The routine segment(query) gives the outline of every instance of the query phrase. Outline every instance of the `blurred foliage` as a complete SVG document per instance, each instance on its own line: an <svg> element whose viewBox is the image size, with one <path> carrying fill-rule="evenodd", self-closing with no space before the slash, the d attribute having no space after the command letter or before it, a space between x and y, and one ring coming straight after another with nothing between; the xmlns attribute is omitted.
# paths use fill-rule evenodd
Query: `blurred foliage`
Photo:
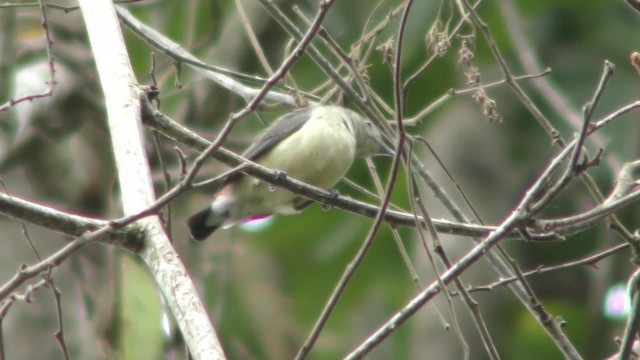
<svg viewBox="0 0 640 360"><path fill-rule="evenodd" d="M367 234L372 220L333 209L325 211L315 204L298 216L278 216L267 230L256 234L236 229L220 232L203 244L189 241L184 223L187 216L211 200L208 191L192 191L173 202L170 220L174 242L199 288L229 359L291 359L307 336L339 278ZM121 214L103 102L80 13L47 9L55 45L57 91L51 99L26 102L0 115L0 177L11 193L72 212L108 219ZM557 149L506 85L487 88L505 122L499 125L487 123L470 95L456 96L408 131L430 142L488 224L502 220ZM570 108L579 114L581 106L590 99L606 58L617 65L615 77L605 92L595 118L637 98L639 77L627 60L640 24L640 17L621 1L569 0L519 1L512 1L523 18L519 22L541 67L553 69L547 78L564 95ZM158 342L157 292L147 288L149 280L140 280L128 265L116 276L124 255L96 245L88 247L53 272L55 284L63 290L62 302L66 336L73 358L115 358L123 355L122 343L184 359L183 348L177 335L165 344ZM356 272L309 358L330 359L341 357L412 298L418 290L402 260L389 229L383 226L363 264ZM127 5L134 15L208 63L263 77L268 75L259 62L245 32L234 1L191 1L148 1ZM567 321L567 334L586 358L601 358L615 351L613 337L621 335L621 323L604 319L600 311L607 286L625 280L633 268L624 252L590 267L581 267L531 279L547 310ZM125 37L140 84L151 83L152 52L155 58L154 74L161 92L161 111L212 139L230 115L245 106L244 100L183 67L179 79L172 61L125 29ZM507 290L476 295L502 358L555 359L561 355L541 328ZM13 36L17 50L11 69L15 79L0 79L2 90L17 96L46 89L47 66L37 7L0 8L0 13L18 19L12 32L10 22L0 22L0 37ZM1 324L8 358L60 358L60 351L52 335L57 327L53 301L46 291L39 291L33 303L15 305ZM462 359L461 345L453 330L446 331L432 307L427 306L369 355L373 359ZM506 248L524 269L571 261L621 241L602 225L555 244L507 243ZM412 116L451 89L465 89L464 70L458 60L460 38L454 37L447 55L435 61L411 86L406 101L406 115ZM632 114L598 133L605 148L604 163L591 171L606 194L621 164L638 157L638 115ZM409 77L431 54L424 37L437 17L438 1L415 1L405 36L402 74ZM335 1L323 26L346 51L358 40L375 6L368 0ZM241 1L270 65L276 69L284 57L289 38L256 1ZM2 218L0 283L14 275L21 264L36 261L16 222ZM515 75L526 75L502 8L504 1L484 1L478 11L488 25ZM393 77L383 55L375 49L365 65L371 88L393 109ZM258 131L282 113L261 112L236 126L228 147L241 151ZM578 181L546 213L557 216L586 210L595 204ZM413 229L399 229L405 246L410 250L423 285L434 281L433 271ZM300 90L311 91L328 79L306 56L293 67L291 74ZM568 140L576 129L526 80L520 80L535 103ZM456 315L474 360L486 358L477 331L457 297L453 299ZM500 80L502 75L483 38L478 33L474 54L484 83ZM29 233L42 253L52 253L64 243L61 237L27 225ZM300 27L306 27L292 9L295 4L310 19L316 13L317 1L277 1L277 5ZM497 280L495 273L485 264L477 264L461 277L466 283L478 286ZM472 247L471 240L443 235L443 245L454 261ZM175 183L180 174L173 142L163 140L161 150ZM393 204L410 209L404 172L393 193ZM159 194L164 190L158 156L150 136L148 149ZM419 153L451 195L456 191L422 146ZM366 166L358 163L348 177L373 190ZM395 39L399 18L395 17L379 36L374 47ZM370 24L380 23L400 2L382 2ZM635 230L638 211L635 205L619 213L624 223ZM436 218L450 218L435 200L428 196L428 208ZM212 160L201 173L202 180L226 167ZM455 322L448 306L441 298L436 305L447 323ZM375 160L383 182L389 169L389 159ZM338 191L377 204L343 184ZM320 41L315 42L324 54L330 53ZM193 159L194 151L180 147ZM134 323L142 332L131 332ZM471 34L465 26L460 33Z"/></svg>
<svg viewBox="0 0 640 360"><path fill-rule="evenodd" d="M117 345L123 352L119 355L127 359L147 359L152 360L161 358L164 350L166 340L161 326L163 309L157 289L144 264L130 256L126 255L120 257L121 270L118 274L117 283L122 284L122 288L117 290L120 295L118 309L122 311L121 318L128 323L119 327L123 331L118 335L121 342Z"/></svg>

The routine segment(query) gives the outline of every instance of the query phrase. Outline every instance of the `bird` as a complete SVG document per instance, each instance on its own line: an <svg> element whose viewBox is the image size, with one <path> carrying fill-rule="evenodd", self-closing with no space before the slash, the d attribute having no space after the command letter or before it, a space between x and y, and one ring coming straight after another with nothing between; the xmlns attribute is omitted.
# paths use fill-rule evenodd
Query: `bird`
<svg viewBox="0 0 640 360"><path fill-rule="evenodd" d="M269 126L243 154L244 157L265 167L279 171L288 176L320 188L331 189L344 177L356 158L379 155L392 155L392 150L385 142L381 133L371 120L349 109L335 105L314 105L294 110L282 116ZM212 203L190 217L187 222L190 233L195 240L203 241L219 228L228 228L252 219L267 217L273 214L296 214L311 204L311 200L253 178L245 174L238 173L228 177L222 188L215 196Z"/></svg>

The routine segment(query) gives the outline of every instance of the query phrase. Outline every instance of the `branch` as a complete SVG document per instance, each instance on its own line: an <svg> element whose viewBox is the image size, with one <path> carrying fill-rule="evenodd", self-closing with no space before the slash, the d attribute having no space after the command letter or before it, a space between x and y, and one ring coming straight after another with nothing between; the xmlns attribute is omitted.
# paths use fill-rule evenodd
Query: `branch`
<svg viewBox="0 0 640 360"><path fill-rule="evenodd" d="M621 349L618 358L621 360L627 360L632 359L632 355L638 355L634 353L633 346L637 339L640 328L640 270L637 270L630 278L628 284L628 290L632 300L632 307L622 341Z"/></svg>
<svg viewBox="0 0 640 360"><path fill-rule="evenodd" d="M573 140L556 155L533 184L526 192L523 198L509 215L504 222L456 263L441 275L440 281L446 285L456 278L482 257L485 253L491 255L490 250L509 232L525 226L533 219L528 210L547 186L550 175L556 171L562 162L561 160L570 154L572 150L577 144L577 140ZM433 298L442 289L439 282L434 282L425 290L418 295L373 334L358 346L347 358L353 359L362 357L388 336L414 313ZM564 333L560 323L549 319L541 304L539 304L534 308L529 300L523 300L523 304L532 312L565 356L570 359L582 359ZM589 128L589 133L599 129L639 106L639 102L634 102L619 109L595 123ZM632 201L637 194L631 193L621 199L605 202L605 205L622 206L623 201ZM516 295L520 296L520 292L516 291Z"/></svg>
<svg viewBox="0 0 640 360"><path fill-rule="evenodd" d="M150 173L144 147L141 118L141 91L133 73L113 3L108 0L80 0L80 4L105 98L109 126L122 196L122 203L125 214L134 214L144 210L152 204L154 196ZM139 254L148 266L174 315L192 355L196 359L213 358L223 359L224 355L220 344L203 305L198 297L195 287L165 233L158 216L151 216L137 221L145 230L145 244Z"/></svg>
<svg viewBox="0 0 640 360"><path fill-rule="evenodd" d="M41 25L43 29L46 42L46 50L49 66L49 80L45 82L48 86L47 90L39 94L29 95L18 98L17 100L11 99L4 104L0 105L0 112L6 111L19 103L26 101L32 101L41 98L51 97L57 84L54 75L56 71L55 70L54 59L52 51L53 43L46 14L44 1L39 1L36 5L40 7L42 21ZM9 34L5 34L5 36L10 36L10 32ZM3 48L0 51L8 50ZM0 64L5 66L7 64ZM7 41L11 41L9 38Z"/></svg>
<svg viewBox="0 0 640 360"><path fill-rule="evenodd" d="M625 163L618 175L615 186L610 195L603 203L588 211L576 215L555 219L542 219L537 221L536 224L540 229L544 229L548 231L553 231L557 229L561 229L565 230L575 228L583 229L592 225L613 214L620 209L633 203L640 198L640 190L637 189L640 182L640 159L629 163ZM639 246L638 241L629 241L632 246Z"/></svg>
<svg viewBox="0 0 640 360"><path fill-rule="evenodd" d="M629 243L622 243L608 249L586 257L573 261L551 266L539 266L535 269L524 272L521 276L530 277L551 272L555 272L579 266L588 265L595 267L597 262L629 247ZM518 280L518 277L514 276L514 277L500 279L486 285L478 286L471 286L467 288L467 292L489 291L501 286L503 286ZM455 296L460 295L456 292L451 290L450 295Z"/></svg>
<svg viewBox="0 0 640 360"><path fill-rule="evenodd" d="M371 218L375 217L379 210L377 206L365 203L342 195L337 196L326 190L315 187L289 177L283 179L277 172L250 161L222 147L211 155L216 159L232 167L246 165L243 172L272 185L278 186L332 208L338 208L352 213ZM211 143L152 107L147 103L145 107L144 120L145 124L156 130L165 136L179 143L199 151L205 150ZM467 224L438 219L431 219L439 233L475 237L482 237L495 227L472 224ZM415 227L416 223L412 213L388 210L385 215L384 220L393 227L402 226ZM558 240L558 237L553 234L533 234L533 239L540 241L549 241ZM520 234L512 233L506 238L513 239L521 239ZM425 226L424 220L420 218L421 226Z"/></svg>
<svg viewBox="0 0 640 360"><path fill-rule="evenodd" d="M69 236L78 237L87 232L93 231L108 225L107 221L89 218L71 214L64 212L45 206L26 201L17 197L0 193L0 213L4 214L16 219L34 224L57 232ZM108 237L100 238L100 242L116 245L127 249L135 253L141 249L141 243L132 228L115 231Z"/></svg>
<svg viewBox="0 0 640 360"><path fill-rule="evenodd" d="M121 21L132 31L142 39L158 50L173 58L186 64L195 71L211 80L230 91L243 97L247 102L252 100L262 90L249 87L231 78L233 76L246 80L261 83L266 83L267 79L240 74L220 67L208 65L197 58L187 51L180 45L172 41L156 30L144 24L137 19L127 10L119 6L116 6L117 13ZM269 91L266 95L266 99L274 101L280 104L286 104L292 106L296 105L295 97L273 91Z"/></svg>
<svg viewBox="0 0 640 360"><path fill-rule="evenodd" d="M547 172L545 171L527 191L523 198L500 225L483 240L443 273L438 281L434 282L427 288L415 297L369 337L362 342L357 348L347 355L345 359L357 359L361 358L374 348L423 306L435 297L442 289L440 283L448 284L459 276L487 253L507 234L521 226L528 220L527 211L529 205L535 201L535 197L539 190L545 184ZM582 359L567 338L558 322L551 320L538 318L544 311L540 303L536 309L531 309L546 330L565 356L570 359Z"/></svg>
<svg viewBox="0 0 640 360"><path fill-rule="evenodd" d="M402 46L407 20L414 1L408 0L405 6L400 26L398 32L398 48L395 61L396 71L394 77L396 101L396 112L398 128L398 135L392 164L387 184L379 211L375 215L373 223L364 241L351 261L343 273L330 297L317 320L311 332L296 356L295 360L301 360L306 357L319 336L347 285L369 250L382 224L385 214L388 210L391 196L398 176L399 168L403 158L403 150L406 139L406 134L403 127L403 114L401 96L401 72Z"/></svg>

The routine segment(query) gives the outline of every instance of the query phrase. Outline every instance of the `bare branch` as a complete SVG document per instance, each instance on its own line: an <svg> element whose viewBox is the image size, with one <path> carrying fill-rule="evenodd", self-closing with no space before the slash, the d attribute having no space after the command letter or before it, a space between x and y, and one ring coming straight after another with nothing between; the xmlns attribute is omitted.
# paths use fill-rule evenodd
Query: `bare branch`
<svg viewBox="0 0 640 360"><path fill-rule="evenodd" d="M138 86L131 67L113 2L105 0L81 0L80 5L89 37L105 97L109 125L122 196L122 206L125 213L131 215L144 210L153 203L154 192L144 146L141 119L142 113L140 100L142 92ZM221 359L225 357L207 313L198 296L194 285L167 237L157 216L140 219L139 224L145 228L145 245L139 254L149 267L153 275L176 319L191 353L196 359L213 358Z"/></svg>

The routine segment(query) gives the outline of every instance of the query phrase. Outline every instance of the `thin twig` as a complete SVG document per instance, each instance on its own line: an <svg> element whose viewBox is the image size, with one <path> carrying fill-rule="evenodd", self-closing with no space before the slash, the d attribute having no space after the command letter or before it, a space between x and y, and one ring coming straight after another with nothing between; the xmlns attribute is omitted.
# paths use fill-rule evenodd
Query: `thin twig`
<svg viewBox="0 0 640 360"><path fill-rule="evenodd" d="M577 167L583 147L592 118L594 112L610 79L614 75L615 69L615 65L607 60L605 60L603 72L592 98L590 102L585 105L583 122L581 130L578 136L578 141L576 145L568 167L569 171L578 172Z"/></svg>
<svg viewBox="0 0 640 360"><path fill-rule="evenodd" d="M549 174L556 170L560 161L550 163L526 192L521 200L499 227L467 253L441 276L442 281L446 284L453 280L490 250L501 239L503 235L520 227L529 221L527 209L535 200L537 195L545 186ZM436 281L412 300L351 353L347 358L359 358L363 356L384 339L421 307L432 299L442 289ZM561 324L554 321L547 321L542 325L567 358L574 359L581 358L562 330ZM565 157L576 144L574 140L557 155L556 159ZM612 117L606 117L592 126L592 131L610 122ZM634 106L630 105L624 110L616 112L617 117ZM534 309L530 309L530 303L526 301L527 308L536 313Z"/></svg>
<svg viewBox="0 0 640 360"><path fill-rule="evenodd" d="M69 353L67 348L65 339L64 334L64 327L62 311L61 300L61 294L59 290L55 285L50 277L47 274L48 285L51 289L54 296L54 301L56 305L56 312L58 324L58 330L54 333L54 337L55 337L60 347L64 357L67 360L69 360Z"/></svg>
<svg viewBox="0 0 640 360"><path fill-rule="evenodd" d="M424 71L437 59L443 55L441 54L434 53L416 70L406 79L404 86L404 90L406 96L410 89L413 84ZM449 32L447 32L447 42L450 42L458 33L467 20L463 18L459 20L455 27ZM481 2L481 0L478 0L472 5L475 9Z"/></svg>
<svg viewBox="0 0 640 360"><path fill-rule="evenodd" d="M501 0L498 2L502 12L505 23L508 28L507 35L511 38L511 42L516 50L516 54L519 60L526 72L534 73L539 71L543 68L537 55L533 48L531 43L524 30L524 20L515 3L511 0ZM583 122L579 113L566 94L562 92L549 76L532 81L532 85L540 97L545 99L550 108L555 111L561 120L566 122L576 129L580 127ZM603 148L606 144L606 140L601 134L595 134L590 137L590 141L594 143L598 148ZM619 167L618 160L615 156L606 156L606 162L612 170Z"/></svg>
<svg viewBox="0 0 640 360"><path fill-rule="evenodd" d="M640 1L636 0L625 0L626 3L635 11L640 14Z"/></svg>
<svg viewBox="0 0 640 360"><path fill-rule="evenodd" d="M405 125L410 126L417 125L425 117L430 114L445 103L445 102L458 95L473 93L477 91L481 86L474 86L462 89L448 89L445 94L442 95L437 99L415 115L405 120ZM514 78L515 81L539 78L551 73L551 69L547 69L542 72L537 74L516 76ZM506 80L504 79L481 85L482 88L488 88L500 85L505 84Z"/></svg>
<svg viewBox="0 0 640 360"><path fill-rule="evenodd" d="M188 183L192 182L200 168L209 157L220 148L235 125L257 109L258 105L267 97L270 92L271 88L281 80L297 60L300 59L320 28L322 22L334 0L325 0L319 4L319 10L313 23L290 56L286 58L278 69L265 83L261 89L243 110L231 116L224 126L219 132L216 138L196 159L191 169L186 175L184 180Z"/></svg>
<svg viewBox="0 0 640 360"><path fill-rule="evenodd" d="M48 257L34 265L21 268L13 278L3 284L0 288L0 302L8 296L25 281L39 275L60 264L71 255L88 242L94 240L98 240L103 237L109 235L110 231L109 226L105 226L103 229L87 235L79 237Z"/></svg>
<svg viewBox="0 0 640 360"><path fill-rule="evenodd" d="M264 53L257 38L242 4L240 0L235 0L234 2L236 6L237 11L242 23L248 38L255 52L258 59L265 71L269 76L273 76L274 72L269 63Z"/></svg>
<svg viewBox="0 0 640 360"><path fill-rule="evenodd" d="M57 288L53 279L50 275L51 271L41 273L42 280L46 281L45 287L50 287L54 296L54 301L56 306L56 310L58 325L59 326L58 330L54 335L60 347L64 357L67 360L69 359L68 351L64 337L63 319L61 305L60 292ZM23 221L20 221L22 229L22 232L33 252L38 262L42 262L42 259L30 236L26 226ZM3 189L5 193L10 194L4 183L0 179L0 185Z"/></svg>
<svg viewBox="0 0 640 360"><path fill-rule="evenodd" d="M522 274L526 278L547 273L554 272L584 265L594 265L601 260L629 247L629 243L621 243L609 249L573 261L551 266L540 266L532 270L527 271ZM518 280L518 277L515 276L498 280L486 285L478 286L471 286L466 289L470 292L490 291L498 287L503 286ZM458 296L459 294L451 291L451 295Z"/></svg>
<svg viewBox="0 0 640 360"><path fill-rule="evenodd" d="M398 129L398 136L394 154L394 157L385 191L385 196L382 201L379 211L375 218L368 235L352 260L348 265L326 304L313 329L302 347L296 356L296 360L301 360L305 358L313 346L347 284L364 258L372 244L375 237L382 223L384 214L385 214L389 205L390 197L396 181L400 163L402 157L405 138L405 134L402 125L402 106L401 102L397 101L396 106ZM394 80L396 84L396 100L399 100L402 95L400 90L401 76L402 42L407 20L413 1L409 0L406 5L398 32L398 49L396 55L396 76Z"/></svg>
<svg viewBox="0 0 640 360"><path fill-rule="evenodd" d="M429 214L427 211L416 181L414 177L410 176L408 185L414 217L418 218L418 210L423 218L430 218ZM462 346L464 355L463 359L469 359L470 349L468 343L465 341L451 297L447 295L446 291L445 296L449 310L453 318L455 332L458 339ZM451 266L450 262L446 254L442 248L439 237L432 223L427 222L427 229L432 239L434 250L439 257L446 268ZM421 228L417 228L417 232L420 238L422 245L429 260L429 262L439 284L443 288L447 288L441 278L434 259L428 246L427 240L425 235ZM466 304L472 315L479 314L471 310L473 307L473 301L469 302L470 296L464 298ZM453 281L457 289L464 291L464 283L458 278ZM480 337L484 337L483 333Z"/></svg>
<svg viewBox="0 0 640 360"><path fill-rule="evenodd" d="M2 317L0 317L0 359L5 359L6 357L4 345L3 323L4 318Z"/></svg>
<svg viewBox="0 0 640 360"><path fill-rule="evenodd" d="M538 220L538 226L551 231L561 228L566 228L574 226L585 226L592 225L605 217L614 213L622 208L631 204L640 198L640 191L638 188L638 170L640 167L640 160L625 164L619 173L617 183L610 196L602 203L589 210L576 215L568 216L558 219L542 219ZM633 240L629 242L632 246L638 246L637 241Z"/></svg>
<svg viewBox="0 0 640 360"><path fill-rule="evenodd" d="M483 22L477 13L466 0L462 0L470 15L472 20L480 30L499 65L510 87L523 104L536 119L541 126L546 130L554 143L563 148L567 146L567 144L556 129L552 127L549 121L544 116L516 81L515 82L511 71L508 66L504 57L498 48L487 24ZM602 202L604 198L593 178L587 172L581 172L580 177L590 193L597 202ZM622 228L623 226L616 215L612 215L610 220ZM637 244L631 244L636 258L640 257L640 253ZM593 127L588 133L593 133Z"/></svg>
<svg viewBox="0 0 640 360"><path fill-rule="evenodd" d="M406 248L402 242L402 239L397 228L390 228L391 232L397 247L413 281L420 290L422 288L422 284L409 255ZM366 161L370 176L379 195L377 197L379 201L385 195L384 189L377 172L374 164L371 158L367 158ZM418 227L418 232L420 228Z"/></svg>
<svg viewBox="0 0 640 360"><path fill-rule="evenodd" d="M29 95L15 99L10 99L7 103L0 105L0 113L13 107L17 104L26 101L32 101L41 98L51 97L53 94L57 83L55 79L55 60L52 49L54 43L50 31L45 8L45 2L42 0L34 4L39 5L42 20L41 25L44 31L45 42L46 42L45 46L49 67L49 79L46 83L48 84L48 88L46 91L39 94Z"/></svg>
<svg viewBox="0 0 640 360"><path fill-rule="evenodd" d="M9 294L7 298L2 302L0 302L0 320L4 319L8 313L10 309L16 301L31 302L33 297L36 292L48 286L49 283L46 275L49 275L51 269L47 269L45 276L42 276L39 280L34 283L29 285L24 291L20 292L17 291Z"/></svg>
<svg viewBox="0 0 640 360"><path fill-rule="evenodd" d="M640 270L637 270L630 278L628 284L628 291L632 299L631 311L629 314L627 325L624 334L618 359L623 360L629 360L633 354L633 345L637 340L638 332L640 329Z"/></svg>
<svg viewBox="0 0 640 360"><path fill-rule="evenodd" d="M518 228L522 222L527 220L526 205L532 202L549 169L546 169L538 178L536 182L527 191L521 200L499 227L469 251L457 262L445 271L441 276L442 282L447 284L459 276L467 269L481 258L508 233ZM399 311L348 355L345 359L360 359L385 339L418 310L427 303L442 290L437 280L415 297ZM552 334L551 338L560 342L562 351L572 359L577 359L581 358L570 342L564 340L565 336L557 323L551 321L544 327Z"/></svg>
<svg viewBox="0 0 640 360"><path fill-rule="evenodd" d="M254 76L242 76L238 73L224 68L209 65L203 62L188 52L178 44L172 41L154 29L142 23L137 19L127 10L120 7L116 7L119 18L127 27L142 39L160 51L180 62L186 63L196 71L202 75L214 81L218 84L243 97L249 101L265 90L260 90L249 87L231 78L235 77L245 81L250 81L262 84L266 84L271 79L265 79ZM268 91L266 95L260 95L281 104L296 105L295 99L291 96L273 91ZM275 86L275 83L268 86L269 90Z"/></svg>

